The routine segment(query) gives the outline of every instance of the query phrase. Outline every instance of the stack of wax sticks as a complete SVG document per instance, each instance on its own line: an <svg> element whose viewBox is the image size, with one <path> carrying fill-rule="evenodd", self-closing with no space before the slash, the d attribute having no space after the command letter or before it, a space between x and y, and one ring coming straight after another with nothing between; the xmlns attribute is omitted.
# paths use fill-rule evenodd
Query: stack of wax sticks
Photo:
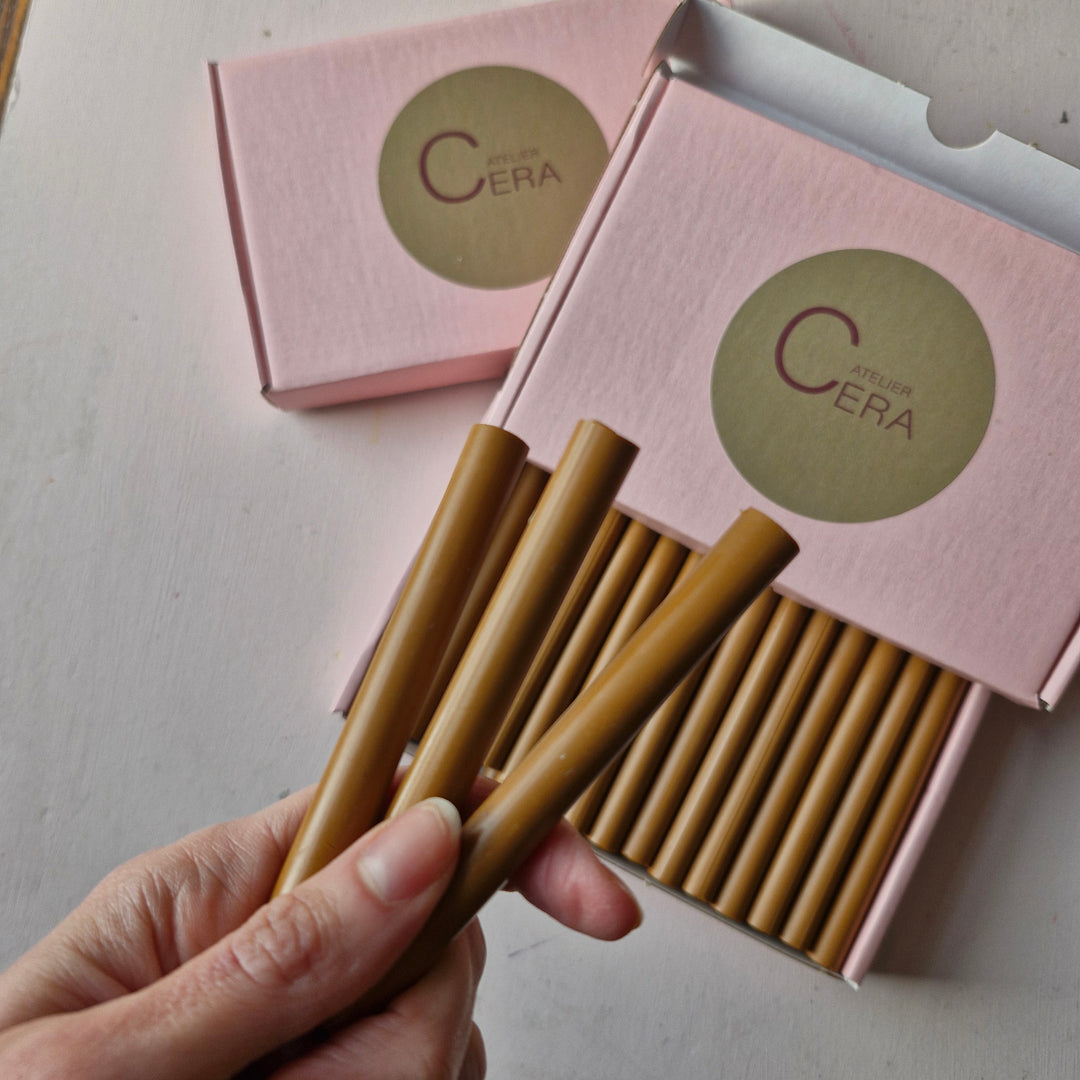
<svg viewBox="0 0 1080 1080"><path fill-rule="evenodd" d="M786 944L830 970L838 971L898 842L965 687L960 679L863 632L775 593L769 585L798 549L783 530L755 510L744 511L712 550L702 555L613 508L613 500L637 449L600 423L581 422L553 473L526 463L525 445L503 430L478 425L473 431L349 711L345 726L274 890L288 892L376 823L434 795L451 799L466 814L478 773L501 781L465 822L459 870L427 926L393 972L350 1014L377 1007L413 980L565 814L600 850L619 856L695 902ZM411 735L420 745L395 792L392 777Z"/></svg>
<svg viewBox="0 0 1080 1080"><path fill-rule="evenodd" d="M663 884L730 919L776 939L833 971L841 966L916 802L967 684L956 676L768 589L751 604L711 654L699 663L651 715L643 729L572 805L566 816L601 850L629 861ZM692 572L699 555L616 511L605 521L516 694L484 760L484 772L499 780L509 779L562 711L591 683L668 591Z"/></svg>
<svg viewBox="0 0 1080 1080"><path fill-rule="evenodd" d="M525 462L525 445L503 430L479 425L473 431L349 710L342 733L279 876L274 893L289 892L377 822L434 795L449 799L466 815L477 776L496 747L516 764L465 821L456 873L424 929L385 979L341 1019L380 1007L424 972L453 937L569 810L590 818L604 800L624 750L645 722L703 661L798 551L793 539L756 510L744 510L710 551L702 557L613 511L612 500L638 449L596 421L582 421L551 476ZM419 747L395 792L392 775L411 734L421 732Z"/></svg>

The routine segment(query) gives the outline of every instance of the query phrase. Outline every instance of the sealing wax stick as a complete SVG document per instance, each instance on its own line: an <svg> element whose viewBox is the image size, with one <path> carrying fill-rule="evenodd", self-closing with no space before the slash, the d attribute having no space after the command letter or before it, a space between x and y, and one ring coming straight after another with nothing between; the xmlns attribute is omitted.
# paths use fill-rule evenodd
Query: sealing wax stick
<svg viewBox="0 0 1080 1080"><path fill-rule="evenodd" d="M861 630L849 626L844 628L781 759L780 764L737 851L713 907L730 919L743 919L779 842L830 731L862 668L873 639Z"/></svg>
<svg viewBox="0 0 1080 1080"><path fill-rule="evenodd" d="M442 695L524 530L548 479L548 472L530 463L526 463L509 497L438 669L413 732L413 738L419 739Z"/></svg>
<svg viewBox="0 0 1080 1080"><path fill-rule="evenodd" d="M605 518L524 679L518 690L485 762L486 766L497 772L502 768L537 698L577 624L627 525L628 517L613 508Z"/></svg>
<svg viewBox="0 0 1080 1080"><path fill-rule="evenodd" d="M688 549L668 536L661 536L650 555L594 661L583 685L588 686L624 645L670 590L687 561ZM567 815L569 822L584 833L590 826L620 761L617 756L574 804Z"/></svg>
<svg viewBox="0 0 1080 1080"><path fill-rule="evenodd" d="M339 739L278 878L274 893L286 892L326 864L378 820L392 777L469 593L513 487L523 467L528 448L520 439L498 428L476 424L470 434L392 614L353 701Z"/></svg>
<svg viewBox="0 0 1080 1080"><path fill-rule="evenodd" d="M637 576L657 541L657 534L639 521L629 521L616 549L550 674L506 759L502 772L503 776L515 767L573 699L579 690Z"/></svg>
<svg viewBox="0 0 1080 1080"><path fill-rule="evenodd" d="M462 808L502 720L600 526L638 448L596 421L581 421L552 476L432 719L388 811L390 818L429 796L441 795Z"/></svg>
<svg viewBox="0 0 1080 1080"><path fill-rule="evenodd" d="M812 690L840 630L839 622L822 612L814 611L788 663L751 744L682 883L682 891L701 900L711 900L721 879L773 773L777 762Z"/></svg>
<svg viewBox="0 0 1080 1080"><path fill-rule="evenodd" d="M848 952L916 804L956 709L969 684L950 672L940 671L921 707L897 762L809 956L827 969L836 970Z"/></svg>
<svg viewBox="0 0 1080 1080"><path fill-rule="evenodd" d="M668 747L705 671L709 657L705 657L680 683L651 716L627 749L597 782L604 782L605 794L587 834L591 842L604 850L616 851L621 845L659 764ZM676 585L696 567L701 558L700 552L690 550L676 579Z"/></svg>
<svg viewBox="0 0 1080 1080"><path fill-rule="evenodd" d="M782 674L785 665L809 615L808 609L784 597L778 605L666 835L648 870L651 876L673 887L679 886L724 796L748 744Z"/></svg>
<svg viewBox="0 0 1080 1080"><path fill-rule="evenodd" d="M847 780L904 658L902 651L886 641L877 640L813 772L764 879L747 919L749 925L765 933L776 934L830 818Z"/></svg>
<svg viewBox="0 0 1080 1080"><path fill-rule="evenodd" d="M723 714L779 600L775 592L766 589L753 603L727 634L708 667L676 737L622 849L624 856L644 866L648 865L660 844Z"/></svg>
<svg viewBox="0 0 1080 1080"><path fill-rule="evenodd" d="M533 851L607 762L629 741L646 718L714 645L760 590L766 587L798 551L794 542L780 527L756 510L745 510L687 579L668 596L601 674L583 691L522 762L471 815L464 825L457 869L434 912L396 966L343 1020L378 1009L423 974L450 941Z"/></svg>
<svg viewBox="0 0 1080 1080"><path fill-rule="evenodd" d="M631 746L589 833L589 839L598 847L611 852L619 850L679 726L706 670L708 657L697 665L651 716Z"/></svg>
<svg viewBox="0 0 1080 1080"><path fill-rule="evenodd" d="M781 939L794 948L803 949L810 943L872 810L898 750L933 675L931 665L919 657L908 657L811 864L781 931Z"/></svg>

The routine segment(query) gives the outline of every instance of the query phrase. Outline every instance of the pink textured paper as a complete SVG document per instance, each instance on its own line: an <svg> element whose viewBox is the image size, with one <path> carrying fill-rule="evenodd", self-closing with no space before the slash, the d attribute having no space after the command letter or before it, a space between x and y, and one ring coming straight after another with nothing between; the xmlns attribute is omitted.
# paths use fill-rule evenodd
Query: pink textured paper
<svg viewBox="0 0 1080 1080"><path fill-rule="evenodd" d="M492 375L504 371L529 322L546 282L501 291L470 288L444 280L423 267L402 248L387 224L378 195L378 163L383 139L399 111L417 92L445 75L479 65L511 65L535 71L560 83L587 106L612 147L641 88L650 51L672 10L671 0L562 0L279 54L220 63L217 71L242 226L270 382L274 390L304 405L380 392L378 382L357 383L363 376L405 372L382 383L393 392ZM454 365L450 360L479 357L486 362Z"/></svg>
<svg viewBox="0 0 1080 1080"><path fill-rule="evenodd" d="M1080 441L1074 433L1080 402L1080 257L917 184L677 80L669 84L612 202L605 207L602 225L580 265L551 325L534 329L511 378L526 372L505 423L529 443L539 463L553 465L577 417L597 417L643 446L619 499L627 510L701 546L713 541L740 508L753 505L775 516L798 539L803 552L779 581L782 590L1027 704L1033 704L1080 615ZM924 505L884 521L840 525L805 519L773 504L749 486L726 459L712 423L708 391L712 361L726 325L750 292L781 269L819 252L858 247L888 250L921 261L953 283L974 307L988 335L996 365L996 401L987 434L971 462L955 481Z"/></svg>

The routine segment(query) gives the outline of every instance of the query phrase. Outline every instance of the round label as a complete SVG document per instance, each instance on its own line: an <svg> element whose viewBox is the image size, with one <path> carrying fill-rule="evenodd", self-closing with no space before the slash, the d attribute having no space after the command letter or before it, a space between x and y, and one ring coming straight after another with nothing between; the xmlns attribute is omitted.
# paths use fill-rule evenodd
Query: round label
<svg viewBox="0 0 1080 1080"><path fill-rule="evenodd" d="M936 272L906 257L875 250L841 250L812 257L784 269L756 290L737 312L721 340L713 368L711 391L713 417L724 449L743 477L770 500L807 517L836 522L864 522L893 516L927 501L956 478L978 448L990 420L996 379L990 345L978 317L960 292Z"/></svg>
<svg viewBox="0 0 1080 1080"><path fill-rule="evenodd" d="M406 250L429 270L456 283L483 288L509 288L539 280L553 273L609 155L603 134L587 109L573 94L548 78L514 67L490 66L464 70L442 78L416 95L397 116L384 142L379 165L379 194L390 226Z"/></svg>

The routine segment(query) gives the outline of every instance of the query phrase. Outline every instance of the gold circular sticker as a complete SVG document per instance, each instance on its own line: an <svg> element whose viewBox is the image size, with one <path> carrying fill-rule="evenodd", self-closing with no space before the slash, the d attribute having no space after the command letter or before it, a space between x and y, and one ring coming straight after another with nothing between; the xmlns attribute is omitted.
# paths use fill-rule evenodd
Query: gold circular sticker
<svg viewBox="0 0 1080 1080"><path fill-rule="evenodd" d="M457 283L482 288L510 288L539 280L553 273L607 160L608 150L602 132L585 106L565 88L541 75L514 67L491 66L468 69L447 76L426 87L405 106L387 133L379 162L379 187L382 204L392 230L409 253L432 272Z"/></svg>
<svg viewBox="0 0 1080 1080"><path fill-rule="evenodd" d="M810 518L837 522L865 522L900 514L932 498L956 478L977 450L989 422L994 399L995 377L991 348L979 318L960 292L936 272L909 258L877 250L841 250L814 256L786 268L759 287L735 314L720 343L712 372L711 399L715 425L726 453L744 478L773 502Z"/></svg>

